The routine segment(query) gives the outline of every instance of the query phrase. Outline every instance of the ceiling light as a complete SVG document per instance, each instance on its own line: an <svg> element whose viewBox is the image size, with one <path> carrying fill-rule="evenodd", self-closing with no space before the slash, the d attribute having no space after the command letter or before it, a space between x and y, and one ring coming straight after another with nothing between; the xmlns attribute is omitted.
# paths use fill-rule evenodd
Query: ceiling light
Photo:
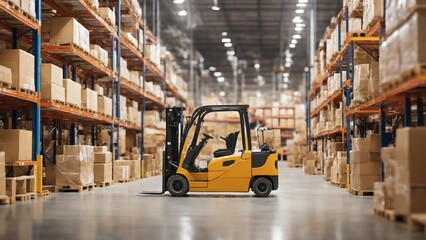
<svg viewBox="0 0 426 240"><path fill-rule="evenodd" d="M286 57L285 61L288 63L288 62L291 63L292 61L291 57Z"/></svg>
<svg viewBox="0 0 426 240"><path fill-rule="evenodd" d="M227 51L227 55L230 56L234 56L235 55L235 51L231 50L229 51Z"/></svg>
<svg viewBox="0 0 426 240"><path fill-rule="evenodd" d="M231 39L229 38L222 38L222 42L225 43L230 43L231 41Z"/></svg>
<svg viewBox="0 0 426 240"><path fill-rule="evenodd" d="M181 16L186 16L187 15L187 11L186 10L182 10L178 12L178 15Z"/></svg>
<svg viewBox="0 0 426 240"><path fill-rule="evenodd" d="M301 27L295 27L295 31L298 31L299 32L303 30L303 28Z"/></svg>
<svg viewBox="0 0 426 240"><path fill-rule="evenodd" d="M297 44L298 41L296 39L292 39L291 42L293 44Z"/></svg>
<svg viewBox="0 0 426 240"><path fill-rule="evenodd" d="M283 84L283 88L286 89L288 89L288 84Z"/></svg>
<svg viewBox="0 0 426 240"><path fill-rule="evenodd" d="M228 47L232 47L232 43L228 42L227 42L223 44L225 45L223 46Z"/></svg>
<svg viewBox="0 0 426 240"><path fill-rule="evenodd" d="M292 94L297 97L297 96L301 96L301 93L298 91L296 91Z"/></svg>
<svg viewBox="0 0 426 240"><path fill-rule="evenodd" d="M307 0L299 0L299 3L307 3L309 1Z"/></svg>
<svg viewBox="0 0 426 240"><path fill-rule="evenodd" d="M297 34L295 34L294 36L293 34L293 39L301 39L301 35Z"/></svg>
<svg viewBox="0 0 426 240"><path fill-rule="evenodd" d="M176 4L181 4L185 2L185 0L173 0L173 3Z"/></svg>
<svg viewBox="0 0 426 240"><path fill-rule="evenodd" d="M293 20L293 23L302 23L303 21L303 20L300 16L296 16Z"/></svg>
<svg viewBox="0 0 426 240"><path fill-rule="evenodd" d="M224 91L220 91L219 94L219 96L224 97L226 95Z"/></svg>
<svg viewBox="0 0 426 240"><path fill-rule="evenodd" d="M283 79L284 83L288 83L289 82L289 78L286 77Z"/></svg>
<svg viewBox="0 0 426 240"><path fill-rule="evenodd" d="M288 78L289 77L289 73L283 73L283 77Z"/></svg>
<svg viewBox="0 0 426 240"><path fill-rule="evenodd" d="M291 63L289 62L288 61L285 65L285 67L289 68L290 66L291 68Z"/></svg>
<svg viewBox="0 0 426 240"><path fill-rule="evenodd" d="M216 0L214 0L214 5L212 6L212 10L217 11L221 10L220 9L219 4L218 6L218 1Z"/></svg>
<svg viewBox="0 0 426 240"><path fill-rule="evenodd" d="M297 46L294 44L290 44L289 47L291 48L295 48Z"/></svg>
<svg viewBox="0 0 426 240"><path fill-rule="evenodd" d="M227 36L228 33L226 32L222 32L222 36Z"/></svg>
<svg viewBox="0 0 426 240"><path fill-rule="evenodd" d="M303 14L304 12L304 10L302 9L299 9L295 10L295 13L299 14Z"/></svg>
<svg viewBox="0 0 426 240"><path fill-rule="evenodd" d="M212 66L210 66L209 69L209 71L214 72L216 71L216 68Z"/></svg>
<svg viewBox="0 0 426 240"><path fill-rule="evenodd" d="M256 93L257 98L261 98L262 97L262 93L258 90Z"/></svg>
<svg viewBox="0 0 426 240"><path fill-rule="evenodd" d="M306 24L302 23L298 23L297 22L296 27L306 27Z"/></svg>
<svg viewBox="0 0 426 240"><path fill-rule="evenodd" d="M223 77L219 77L218 76L217 81L220 83L225 81L225 78Z"/></svg>
<svg viewBox="0 0 426 240"><path fill-rule="evenodd" d="M260 64L259 63L255 63L254 66L255 69L260 69Z"/></svg>
<svg viewBox="0 0 426 240"><path fill-rule="evenodd" d="M306 7L306 4L304 3L299 3L295 6L300 7Z"/></svg>
<svg viewBox="0 0 426 240"><path fill-rule="evenodd" d="M217 77L221 77L222 75L222 73L220 72L214 72L214 76Z"/></svg>

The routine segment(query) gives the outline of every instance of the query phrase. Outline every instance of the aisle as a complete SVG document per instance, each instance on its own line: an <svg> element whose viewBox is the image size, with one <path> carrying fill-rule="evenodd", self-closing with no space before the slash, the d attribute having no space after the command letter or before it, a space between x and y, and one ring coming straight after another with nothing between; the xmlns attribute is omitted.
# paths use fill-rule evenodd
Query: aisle
<svg viewBox="0 0 426 240"><path fill-rule="evenodd" d="M321 176L304 176L301 169L289 169L280 163L280 189L267 199L254 198L252 194L193 194L185 198L173 198L168 195L157 197L137 195L140 190L157 187L160 177L152 178L126 184L118 184L105 188L96 188L94 192L76 193L57 193L46 199L8 205L0 206L0 239L164 239L325 239L424 239L423 233L409 231L405 225L392 223L376 217L371 213L372 197L357 197L347 194L344 189L338 189L323 181Z"/></svg>

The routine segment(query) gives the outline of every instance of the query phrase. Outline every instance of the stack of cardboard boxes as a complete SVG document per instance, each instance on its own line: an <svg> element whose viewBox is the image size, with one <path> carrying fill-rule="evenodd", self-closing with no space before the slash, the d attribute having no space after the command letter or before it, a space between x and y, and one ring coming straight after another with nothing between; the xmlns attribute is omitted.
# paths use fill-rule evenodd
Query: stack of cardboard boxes
<svg viewBox="0 0 426 240"><path fill-rule="evenodd" d="M309 175L313 175L317 173L317 168L320 163L320 159L319 158L320 152L309 152L306 154L306 158L304 160L304 170L305 174Z"/></svg>
<svg viewBox="0 0 426 240"><path fill-rule="evenodd" d="M95 90L97 93L97 112L103 115L110 117L112 116L112 99L104 95L104 89L100 86L96 84L95 85Z"/></svg>
<svg viewBox="0 0 426 240"><path fill-rule="evenodd" d="M99 10L99 15L107 22L112 26L115 26L116 24L116 19L114 11L112 10L108 7L100 7Z"/></svg>
<svg viewBox="0 0 426 240"><path fill-rule="evenodd" d="M342 187L346 186L347 180L347 163L346 152L344 151L338 151L337 153L337 157L334 159L333 164L330 170L330 182L336 185L337 186Z"/></svg>
<svg viewBox="0 0 426 240"><path fill-rule="evenodd" d="M71 44L75 45L79 47L88 53L90 52L89 31L75 19L71 17L55 17L51 19L50 24L49 42L53 44Z"/></svg>
<svg viewBox="0 0 426 240"><path fill-rule="evenodd" d="M65 89L63 86L63 70L55 65L45 63L41 65L41 90L42 94L41 97L43 100L54 101L58 101L64 103L65 101Z"/></svg>
<svg viewBox="0 0 426 240"><path fill-rule="evenodd" d="M395 147L391 146L392 147L381 148L381 158L383 163L384 169L384 182L376 182L374 185L374 210L382 211L389 210L393 209L393 203L395 188L396 166Z"/></svg>
<svg viewBox="0 0 426 240"><path fill-rule="evenodd" d="M98 60L99 62L105 66L108 66L109 61L108 58L108 51L104 49L98 45L94 44L90 44L90 52L91 56Z"/></svg>
<svg viewBox="0 0 426 240"><path fill-rule="evenodd" d="M69 104L69 105L81 108L82 93L81 88L81 84L78 83L70 79L64 79L63 81L63 85L65 89L65 103Z"/></svg>
<svg viewBox="0 0 426 240"><path fill-rule="evenodd" d="M81 90L81 100L82 108L88 110L86 111L96 112L98 111L98 107L97 100L98 99L97 92L91 89L87 88Z"/></svg>
<svg viewBox="0 0 426 240"><path fill-rule="evenodd" d="M94 147L94 182L98 184L101 183L108 183L112 182L112 157L111 152L109 152L106 146L100 146L98 147Z"/></svg>
<svg viewBox="0 0 426 240"><path fill-rule="evenodd" d="M351 175L351 179L350 183L352 189L358 192L374 192L374 182L381 181L381 161L380 157L381 145L381 139L379 134L373 134L369 133L371 134L367 134L367 138L354 138L352 142L352 150L350 153L351 159L350 163Z"/></svg>
<svg viewBox="0 0 426 240"><path fill-rule="evenodd" d="M10 84L11 86L12 82L12 70L9 68L2 65L0 65L0 82Z"/></svg>
<svg viewBox="0 0 426 240"><path fill-rule="evenodd" d="M79 145L63 145L58 147L58 151L59 155L56 156L56 185L59 189L66 188L77 188L81 186L86 186L94 184L94 174L93 170L94 166L94 151L93 146Z"/></svg>
<svg viewBox="0 0 426 240"><path fill-rule="evenodd" d="M32 132L30 131L18 129L0 129L0 151L5 151L5 163L13 163L17 161L32 161Z"/></svg>
<svg viewBox="0 0 426 240"><path fill-rule="evenodd" d="M18 49L10 49L6 50L0 50L0 65L5 67L11 69L11 74L12 80L11 84L13 88L20 89L35 91L34 78L34 56L22 50ZM9 73L9 70L4 69L3 73L6 77L5 80L7 81Z"/></svg>
<svg viewBox="0 0 426 240"><path fill-rule="evenodd" d="M383 1L379 0L367 0L363 1L363 10L364 8L363 15L363 28L365 33L369 30L368 28L371 24L372 23L379 18L381 19L383 16Z"/></svg>
<svg viewBox="0 0 426 240"><path fill-rule="evenodd" d="M117 160L113 162L113 179L114 181L123 182L127 182L130 178L130 174L131 162L127 160Z"/></svg>

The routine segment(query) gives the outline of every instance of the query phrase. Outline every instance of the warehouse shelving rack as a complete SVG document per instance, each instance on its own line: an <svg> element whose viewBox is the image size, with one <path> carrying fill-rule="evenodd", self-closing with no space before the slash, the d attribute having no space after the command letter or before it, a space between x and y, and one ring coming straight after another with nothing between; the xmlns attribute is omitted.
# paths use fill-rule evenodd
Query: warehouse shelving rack
<svg viewBox="0 0 426 240"><path fill-rule="evenodd" d="M341 136L343 142L346 142L347 160L349 173L351 139L352 135L351 128L351 123L355 127L355 114L351 114L350 110L352 89L354 78L354 72L355 62L354 55L355 47L358 46L378 62L378 51L380 40L380 30L383 25L381 19L377 18L370 24L368 33L354 35L350 33L349 22L349 18L359 18L363 16L362 0L357 0L354 6L354 10L350 12L347 0L339 13L334 24L331 25L323 36L324 40L330 38L333 30L337 28L338 34L338 54L333 57L329 66L328 66L324 75L320 77L319 82L310 87L310 78L307 79L307 104L309 104L309 109L307 113L308 141L309 151L312 150L312 141L314 141L314 145L313 149L317 149L318 139L332 138L336 136ZM342 122L341 126L331 130L321 132L316 135L311 135L311 119L315 117L330 104L340 103L343 102L344 108L342 112ZM310 102L318 93L323 85L327 85L328 76L335 72L340 73L340 88L316 108L314 110L310 109ZM342 45L341 26L341 22L347 19L345 27L347 35ZM376 114L380 111L373 109L363 109L363 114ZM363 123L362 129L365 137L366 127ZM365 124L366 119L362 117L360 120ZM325 142L322 140L322 146L324 150ZM318 58L320 49L318 49L316 58ZM342 75L346 69L346 76ZM351 184L347 184L349 189ZM349 183L349 174L347 183Z"/></svg>

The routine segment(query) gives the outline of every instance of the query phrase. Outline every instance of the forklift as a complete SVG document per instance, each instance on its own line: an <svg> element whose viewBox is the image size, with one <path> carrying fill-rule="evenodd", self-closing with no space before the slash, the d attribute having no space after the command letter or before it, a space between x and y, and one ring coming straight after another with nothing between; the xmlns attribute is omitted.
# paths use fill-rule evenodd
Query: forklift
<svg viewBox="0 0 426 240"><path fill-rule="evenodd" d="M145 194L163 194L167 191L174 197L183 197L189 192L248 192L252 190L256 197L267 197L271 191L278 189L278 157L276 151L271 149L267 144L262 143L260 149L256 151L252 150L248 113L249 105L211 105L198 107L191 116L186 117L186 123L183 124L184 117L183 113L186 109L182 107L176 107L166 108L166 145L163 154L162 191L157 193L151 192L141 192ZM196 160L202 150L213 137L204 132L200 133L206 115L215 112L238 112L240 122L240 131L230 133L225 137L220 138L225 141L226 148L216 150L207 162L207 167L203 168L196 165ZM236 152L235 150L240 132L241 136L243 149ZM190 131L193 135L191 140L188 135ZM202 138L197 144L198 136Z"/></svg>

